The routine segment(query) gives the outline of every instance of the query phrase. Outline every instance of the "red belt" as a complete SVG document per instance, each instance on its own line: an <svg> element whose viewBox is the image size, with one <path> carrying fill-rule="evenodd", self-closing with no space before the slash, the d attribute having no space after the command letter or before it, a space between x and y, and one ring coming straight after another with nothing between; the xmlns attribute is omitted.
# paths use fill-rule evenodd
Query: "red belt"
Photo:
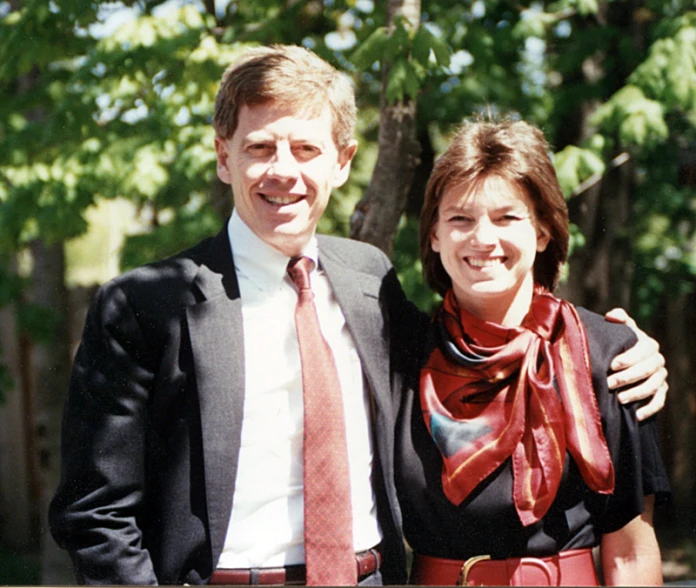
<svg viewBox="0 0 696 588"><path fill-rule="evenodd" d="M292 565L283 567L273 568L227 569L216 569L208 584L223 585L304 585L306 581L306 570L305 565ZM381 565L381 555L376 548L356 554L356 560L358 579L361 580L377 571Z"/></svg>
<svg viewBox="0 0 696 588"><path fill-rule="evenodd" d="M533 557L511 558L500 560L492 560L487 556L477 556L464 561L439 558L416 554L410 580L410 584L439 586L448 585L510 586L598 586L599 582L596 572L591 548L564 551L554 556L538 558Z"/></svg>

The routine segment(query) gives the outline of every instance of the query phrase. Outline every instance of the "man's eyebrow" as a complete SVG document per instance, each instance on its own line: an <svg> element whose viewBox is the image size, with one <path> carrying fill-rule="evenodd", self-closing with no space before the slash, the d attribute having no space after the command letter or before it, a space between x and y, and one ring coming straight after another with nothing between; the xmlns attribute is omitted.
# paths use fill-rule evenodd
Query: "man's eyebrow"
<svg viewBox="0 0 696 588"><path fill-rule="evenodd" d="M294 142L309 143L322 145L326 144L323 138L304 134L300 133L298 134L293 134L289 137L289 141Z"/></svg>
<svg viewBox="0 0 696 588"><path fill-rule="evenodd" d="M272 136L267 133L262 131L253 131L245 136L243 140L243 144L268 141L268 140L272 140Z"/></svg>

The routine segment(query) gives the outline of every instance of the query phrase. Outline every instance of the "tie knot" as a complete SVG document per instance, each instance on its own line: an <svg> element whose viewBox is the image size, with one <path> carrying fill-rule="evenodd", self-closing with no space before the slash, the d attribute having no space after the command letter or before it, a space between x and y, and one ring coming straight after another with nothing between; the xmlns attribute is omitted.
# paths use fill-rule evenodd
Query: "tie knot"
<svg viewBox="0 0 696 588"><path fill-rule="evenodd" d="M299 290L311 289L309 274L315 266L313 260L305 256L292 258L288 264L287 271L293 282Z"/></svg>

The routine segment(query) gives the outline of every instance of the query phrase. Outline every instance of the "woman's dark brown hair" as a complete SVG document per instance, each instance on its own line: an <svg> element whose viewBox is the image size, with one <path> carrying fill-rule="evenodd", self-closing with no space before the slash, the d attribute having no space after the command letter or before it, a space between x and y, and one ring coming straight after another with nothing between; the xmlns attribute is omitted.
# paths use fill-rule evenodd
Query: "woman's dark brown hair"
<svg viewBox="0 0 696 588"><path fill-rule="evenodd" d="M425 282L442 296L451 288L452 282L441 261L439 253L432 250L431 243L432 232L438 219L440 202L446 189L454 185L461 186L462 192L467 193L482 185L487 177L495 175L517 185L527 193L534 205L538 222L551 238L546 250L537 254L534 266L534 282L552 291L557 283L562 265L567 259L569 235L568 210L549 155L549 147L541 130L521 121L504 121L500 122L471 122L463 125L455 134L449 147L436 163L427 185L424 203L420 219L420 251Z"/></svg>

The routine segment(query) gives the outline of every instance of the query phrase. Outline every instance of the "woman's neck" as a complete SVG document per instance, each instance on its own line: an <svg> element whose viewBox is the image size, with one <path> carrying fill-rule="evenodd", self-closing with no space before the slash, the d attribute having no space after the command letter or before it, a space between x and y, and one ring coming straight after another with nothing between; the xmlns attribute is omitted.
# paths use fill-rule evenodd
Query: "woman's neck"
<svg viewBox="0 0 696 588"><path fill-rule="evenodd" d="M499 296L480 296L470 292L458 292L455 286L455 296L460 307L471 313L481 320L494 323L509 328L519 326L530 310L534 289L533 275L529 275L520 285L517 290L503 293Z"/></svg>

